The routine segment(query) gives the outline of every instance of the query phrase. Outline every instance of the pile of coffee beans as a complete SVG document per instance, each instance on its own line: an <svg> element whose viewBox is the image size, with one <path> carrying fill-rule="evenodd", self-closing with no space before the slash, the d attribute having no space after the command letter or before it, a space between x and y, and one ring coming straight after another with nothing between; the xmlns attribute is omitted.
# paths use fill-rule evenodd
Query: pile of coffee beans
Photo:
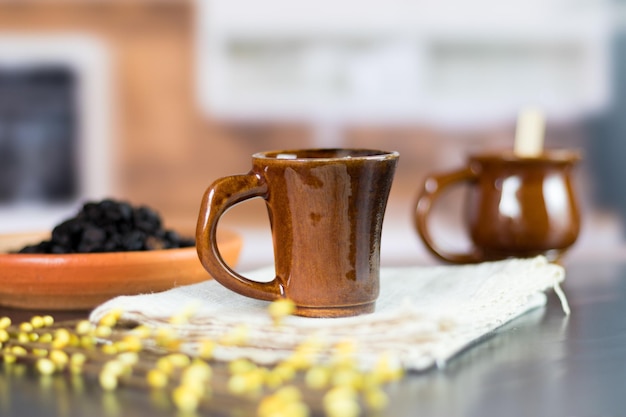
<svg viewBox="0 0 626 417"><path fill-rule="evenodd" d="M76 216L66 220L54 227L50 240L45 240L37 244L26 246L17 252L22 253L50 253L54 254L129 251L141 251L188 247L196 245L193 239L181 237L177 232L163 228L161 219L158 213L149 207L143 206L134 207L127 202L110 199L106 199L99 202L86 202Z"/></svg>

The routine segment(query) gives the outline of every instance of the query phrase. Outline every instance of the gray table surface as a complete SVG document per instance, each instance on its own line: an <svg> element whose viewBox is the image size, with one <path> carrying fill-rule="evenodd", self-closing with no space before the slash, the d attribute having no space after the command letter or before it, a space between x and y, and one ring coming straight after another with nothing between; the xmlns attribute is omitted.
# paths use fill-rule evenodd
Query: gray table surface
<svg viewBox="0 0 626 417"><path fill-rule="evenodd" d="M501 328L492 336L472 347L449 362L445 368L409 375L400 382L387 388L392 402L383 416L534 416L605 417L626 415L626 260L615 261L569 260L566 265L567 277L563 287L572 309L571 316L565 316L556 295L550 293L547 306L533 311ZM76 381L63 376L42 380L27 369L20 374L5 372L0 364L0 416L104 416L163 416L178 415L171 407L159 406L159 399L144 391L135 389L122 389L112 393L104 393L94 381ZM249 415L250 407L216 412L208 408L197 415ZM32 312L0 310L0 316L7 314L16 318L31 316Z"/></svg>

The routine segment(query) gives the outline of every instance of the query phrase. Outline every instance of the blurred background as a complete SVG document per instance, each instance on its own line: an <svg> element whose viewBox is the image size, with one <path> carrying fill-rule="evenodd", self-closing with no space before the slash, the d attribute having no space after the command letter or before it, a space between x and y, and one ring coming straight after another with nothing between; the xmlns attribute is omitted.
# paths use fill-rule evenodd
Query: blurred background
<svg viewBox="0 0 626 417"><path fill-rule="evenodd" d="M528 0L522 1L468 0L263 0L0 0L0 234L47 229L74 214L84 201L112 197L157 208L167 226L191 235L194 231L200 199L206 187L217 177L248 172L252 152L270 149L308 147L365 147L400 151L401 157L386 216L381 257L383 264L433 263L413 228L412 215L416 194L426 174L458 168L470 152L512 148L517 113L525 106L541 108L547 117L546 147L580 149L585 153L576 178L583 215L583 230L571 256L621 251L626 210L626 118L626 38L623 2L592 0ZM254 200L228 212L221 225L239 231L245 240L241 269L272 262L269 227L262 202ZM441 239L461 248L466 244L461 215L463 188L446 196L435 219Z"/></svg>

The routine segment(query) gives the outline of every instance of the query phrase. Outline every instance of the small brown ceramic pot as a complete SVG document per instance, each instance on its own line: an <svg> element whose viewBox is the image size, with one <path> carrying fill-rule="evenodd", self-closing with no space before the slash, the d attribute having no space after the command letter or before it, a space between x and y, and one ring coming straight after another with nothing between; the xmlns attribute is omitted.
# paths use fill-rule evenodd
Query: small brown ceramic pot
<svg viewBox="0 0 626 417"><path fill-rule="evenodd" d="M574 151L561 150L557 151L546 151L538 157L517 157L509 152L498 154L482 154L470 156L466 166L456 171L428 176L416 202L415 225L420 236L429 250L440 259L453 263L472 263L514 257L525 257L544 255L556 262L577 239L580 227L580 216L572 179L573 169L580 159L580 154ZM462 183L470 184L468 200L464 210L472 247L467 253L453 253L438 245L429 227L429 215L435 201L448 187Z"/></svg>
<svg viewBox="0 0 626 417"><path fill-rule="evenodd" d="M212 276L226 287L245 296L266 300L274 300L285 297L295 301L298 315L314 317L335 317L356 315L373 311L379 291L379 260L381 232L384 214L398 158L398 153L361 149L302 149L258 153L252 156L252 169L248 174L231 176L216 180L204 193L196 233L198 254L203 265ZM232 270L223 260L216 245L217 224L222 214L232 206L253 197L262 197L266 203L273 236L276 277L271 282L263 283L251 280Z"/></svg>

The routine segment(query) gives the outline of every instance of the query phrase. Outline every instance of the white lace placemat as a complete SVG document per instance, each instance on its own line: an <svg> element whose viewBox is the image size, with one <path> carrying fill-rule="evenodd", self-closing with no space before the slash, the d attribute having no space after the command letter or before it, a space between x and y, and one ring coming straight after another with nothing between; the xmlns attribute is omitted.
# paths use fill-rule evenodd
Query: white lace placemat
<svg viewBox="0 0 626 417"><path fill-rule="evenodd" d="M160 293L117 297L97 307L89 318L95 323L108 313L115 310L122 311L122 319L156 327L164 327L177 331L184 342L180 349L194 355L203 339L222 340L236 330L243 336L235 343L217 344L213 357L224 360L245 357L262 364L275 364L289 357L298 346L314 338L329 349L340 342L348 340L354 343L356 356L363 367L371 367L382 354L391 355L407 370L423 370L434 365L443 366L447 360L465 348L514 318L530 310L544 305L546 301L545 290L554 289L561 299L565 314L570 311L559 285L565 277L565 270L559 265L548 263L543 256L530 259L516 259L471 265L449 266L383 268L380 275L381 289L375 313L350 318L318 319L288 316L277 326L267 313L269 303L244 297L228 290L213 280L176 288ZM194 311L185 323L172 323L171 319L185 311ZM268 276L269 270L265 268L246 275L252 278Z"/></svg>

